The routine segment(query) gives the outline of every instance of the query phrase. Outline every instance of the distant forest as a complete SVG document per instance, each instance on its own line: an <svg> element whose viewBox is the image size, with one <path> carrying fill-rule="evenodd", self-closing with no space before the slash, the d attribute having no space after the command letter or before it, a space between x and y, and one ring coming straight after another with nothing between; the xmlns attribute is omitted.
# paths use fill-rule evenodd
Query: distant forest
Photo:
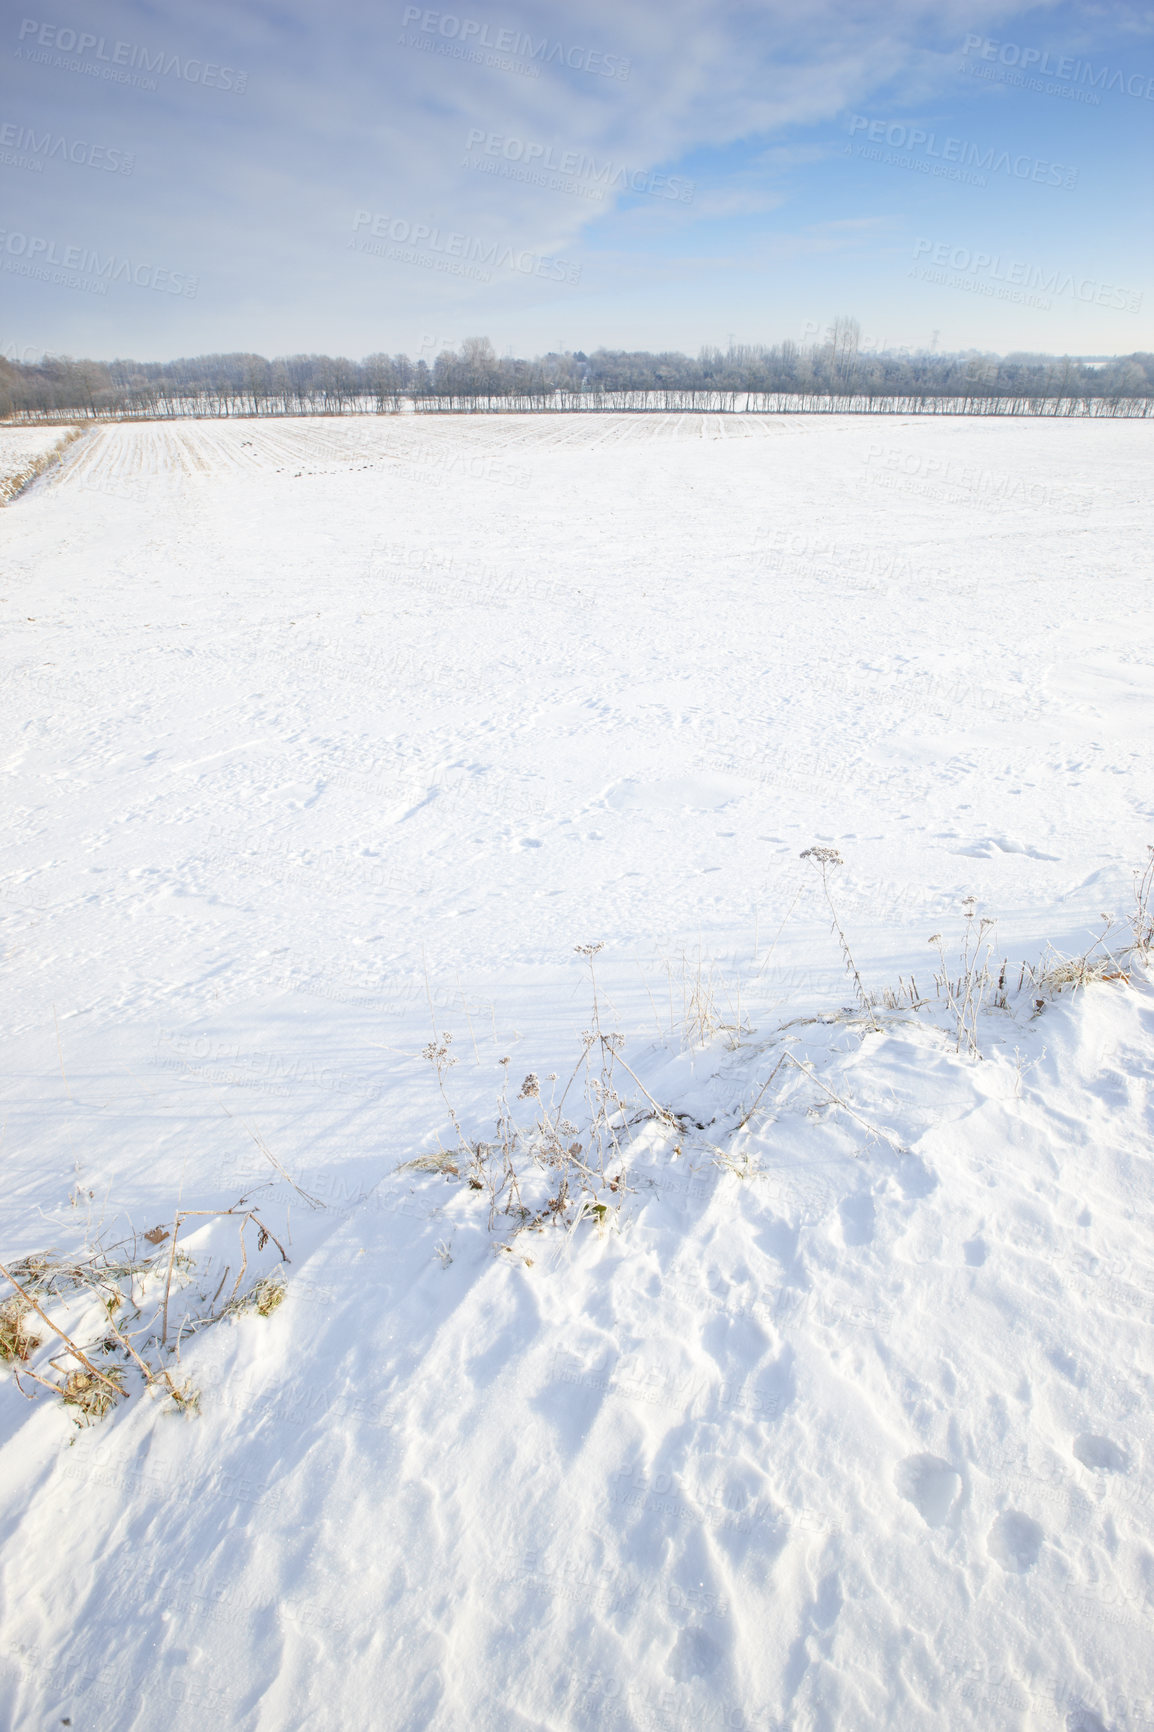
<svg viewBox="0 0 1154 1732"><path fill-rule="evenodd" d="M473 338L428 360L378 353L359 361L312 354L267 359L254 353L216 354L166 362L98 361L48 356L32 363L0 358L0 417L22 421L46 419L385 413L404 410L466 412L577 410L581 409L800 412L916 412L1010 414L1154 414L1154 355L1143 352L1099 362L1040 354L875 353L862 350L856 321L840 318L820 344L704 348L695 359L677 352L614 351L551 353L529 360L498 356L487 338Z"/></svg>

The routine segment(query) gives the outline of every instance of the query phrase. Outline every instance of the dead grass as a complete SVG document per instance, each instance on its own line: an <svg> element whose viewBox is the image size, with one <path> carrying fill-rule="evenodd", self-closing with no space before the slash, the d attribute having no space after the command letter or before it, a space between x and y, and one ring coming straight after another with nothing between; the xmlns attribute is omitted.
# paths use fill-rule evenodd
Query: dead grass
<svg viewBox="0 0 1154 1732"><path fill-rule="evenodd" d="M1154 944L1154 860L1154 845L1147 845L1147 862L1142 866L1133 870L1134 902L1129 921L1132 937L1132 950L1144 962L1148 961L1151 948Z"/></svg>
<svg viewBox="0 0 1154 1732"><path fill-rule="evenodd" d="M0 1305L0 1360L10 1363L26 1363L34 1350L41 1346L41 1337L32 1334L27 1325L27 1318L32 1310L29 1302L17 1293Z"/></svg>
<svg viewBox="0 0 1154 1732"><path fill-rule="evenodd" d="M728 1050L735 1050L742 1036L752 1031L743 1009L743 986L740 976L727 977L716 963L703 964L700 944L693 959L683 952L676 986L680 994L681 1006L679 1022L675 1025L672 1011L675 983L673 969L667 966L672 1025L679 1029L683 1047L694 1050L708 1045L720 1035L725 1035Z"/></svg>
<svg viewBox="0 0 1154 1732"><path fill-rule="evenodd" d="M0 475L0 507L9 504L28 488L32 482L58 461L65 449L87 431L86 427L77 426L68 429L52 448L36 457L27 459L18 469Z"/></svg>
<svg viewBox="0 0 1154 1732"><path fill-rule="evenodd" d="M590 1026L579 1035L579 1054L567 1080L552 1072L543 1079L530 1070L514 1092L509 1084L510 1057L502 1058L493 1127L486 1136L467 1135L446 1084L455 1061L450 1033L437 1031L421 1055L432 1065L453 1134L453 1142L405 1163L400 1171L436 1171L482 1197L487 1203L490 1232L501 1222L508 1236L500 1248L507 1251L518 1234L562 1228L572 1232L585 1220L602 1232L613 1225L629 1191L627 1149L632 1124L657 1118L676 1131L679 1120L650 1096L623 1056L624 1035L605 1027L595 962L601 943L575 947L587 963L592 1000Z"/></svg>
<svg viewBox="0 0 1154 1732"><path fill-rule="evenodd" d="M81 1369L68 1372L59 1387L60 1397L64 1405L72 1410L77 1425L88 1425L103 1419L127 1393L125 1386L125 1371L123 1367L110 1366L102 1378L98 1378Z"/></svg>
<svg viewBox="0 0 1154 1732"><path fill-rule="evenodd" d="M975 898L968 897L963 900L964 930L957 963L947 962L941 934L934 934L928 942L937 948L940 966L934 977L935 989L947 1006L955 1039L955 1051L966 1050L972 1057L980 1058L979 1021L992 989L994 978L991 969L995 923L990 917L977 915ZM1005 963L997 977L1000 988L1004 988Z"/></svg>
<svg viewBox="0 0 1154 1732"><path fill-rule="evenodd" d="M560 1228L572 1233L583 1220L603 1231L618 1224L622 1206L630 1195L629 1158L636 1131L647 1126L647 1152L654 1153L653 1129L665 1130L673 1157L693 1150L742 1179L756 1176L756 1166L737 1140L756 1119L771 1120L805 1079L809 1113L843 1115L865 1132L867 1143L882 1142L899 1154L906 1152L902 1140L822 1079L812 1063L784 1049L748 1102L737 1107L721 1146L705 1135L707 1126L654 1100L624 1056L625 1036L606 1027L595 962L602 945L577 946L588 965L592 1004L590 1026L579 1037L580 1053L568 1078L529 1071L515 1092L509 1086L510 1058L503 1058L493 1129L486 1137L467 1132L446 1084L455 1059L450 1032L437 1031L422 1055L433 1067L453 1134L451 1143L415 1157L400 1170L437 1173L485 1198L490 1229L508 1230L499 1250L510 1252L519 1235ZM952 948L940 931L928 940L937 951L937 966L924 993L913 975L876 996L867 990L830 893L830 872L843 864L835 849L811 848L801 856L817 866L846 970L853 982L858 1005L778 1024L774 1041L805 1024L837 1023L867 1036L911 1025L940 1027L958 1053L980 1061L989 1016L1033 1019L1052 998L1095 982L1128 981L1134 962L1146 960L1154 940L1154 847L1136 879L1128 943L1115 943L1115 923L1104 915L1102 931L1079 957L1065 958L1051 948L1036 965L1022 964L1016 986L1010 983L1008 961L996 959L996 923L969 897L962 900L962 928ZM733 1052L753 1032L737 999L719 1011L714 970L703 966L699 954L693 964L682 958L680 1024L674 1011L671 970L668 1037L692 1048L720 1040Z"/></svg>
<svg viewBox="0 0 1154 1732"><path fill-rule="evenodd" d="M283 1302L287 1288L279 1273L263 1271L245 1288L248 1260L247 1231L254 1230L258 1253L273 1245L286 1265L288 1254L247 1198L229 1207L213 1210L176 1210L171 1230L161 1225L111 1245L96 1244L69 1256L51 1248L0 1266L0 1274L13 1292L0 1303L0 1357L10 1368L17 1387L29 1400L35 1397L24 1380L49 1392L67 1408L78 1426L101 1420L132 1395L134 1384L175 1411L192 1414L200 1399L190 1380L179 1376L181 1341L223 1320L253 1314L267 1319ZM227 1267L207 1311L186 1302L195 1284L196 1260L177 1243L184 1223L205 1218L235 1220L238 1228L237 1273L228 1297L218 1304L231 1270ZM44 1352L49 1337L55 1342L55 1353Z"/></svg>
<svg viewBox="0 0 1154 1732"><path fill-rule="evenodd" d="M236 1317L253 1313L265 1318L270 1316L282 1305L287 1293L287 1285L282 1277L274 1274L260 1277L248 1291L227 1303L219 1313L219 1317Z"/></svg>

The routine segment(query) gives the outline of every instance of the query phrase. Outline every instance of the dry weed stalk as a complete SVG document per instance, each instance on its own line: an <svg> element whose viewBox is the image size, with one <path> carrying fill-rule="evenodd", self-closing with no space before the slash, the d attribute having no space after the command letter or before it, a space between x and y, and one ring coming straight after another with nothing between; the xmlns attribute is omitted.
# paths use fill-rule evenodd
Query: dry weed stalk
<svg viewBox="0 0 1154 1732"><path fill-rule="evenodd" d="M592 997L591 1026L581 1033L579 1056L559 1095L553 1086L546 1101L537 1072L528 1072L512 1099L508 1082L511 1059L504 1056L493 1138L469 1139L444 1082L453 1063L450 1034L442 1031L424 1048L422 1056L432 1064L456 1140L455 1146L404 1164L410 1170L437 1170L486 1195L490 1231L501 1216L513 1221L512 1235L557 1224L572 1230L585 1218L604 1228L627 1195L627 1161L622 1139L630 1124L631 1102L618 1083L618 1070L630 1078L651 1108L651 1115L675 1127L677 1119L652 1098L623 1057L624 1035L605 1029L594 959L604 946L592 943L574 948L588 962ZM522 1123L517 1115L520 1102L536 1108L531 1124ZM574 1116L569 1097L579 1088L584 1103ZM554 1086L559 1080L555 1072L545 1080Z"/></svg>
<svg viewBox="0 0 1154 1732"><path fill-rule="evenodd" d="M735 1128L735 1133L745 1129L753 1117L762 1099L779 1072L788 1054L783 1053L774 1067L766 1081L759 1090L752 1104L744 1114Z"/></svg>
<svg viewBox="0 0 1154 1732"><path fill-rule="evenodd" d="M61 1386L54 1385L26 1364L32 1352L40 1343L25 1335L24 1340L27 1351L18 1355L22 1362L22 1372L62 1396L67 1401L87 1412L87 1404L81 1397L83 1391L91 1391L97 1386L103 1386L106 1398L99 1406L99 1418L124 1395L123 1380L114 1373L99 1370L82 1350L46 1313L36 1299L4 1265L0 1263L0 1275L9 1282L24 1307L35 1312L52 1332L64 1343L64 1349L82 1368L80 1373L70 1373ZM18 1388L20 1372L14 1368Z"/></svg>
<svg viewBox="0 0 1154 1732"><path fill-rule="evenodd" d="M963 905L967 927L956 972L946 963L940 933L929 940L938 947L940 970L934 977L938 998L944 997L954 1024L957 1051L965 1047L973 1057L981 1057L978 1044L979 1018L988 1000L999 1010L1011 1011L1011 994L1019 995L1027 988L1033 996L1032 1021L1042 1014L1048 1001L1066 990L1080 990L1093 983L1130 980L1134 962L1146 963L1154 940L1154 846L1148 845L1145 865L1133 871L1134 901L1128 920L1130 943L1118 945L1112 939L1118 923L1109 913L1101 914L1102 929L1080 955L1067 957L1048 944L1042 957L1035 963L1021 962L1016 989L1007 985L1008 963L1004 958L995 981L992 971L994 921L986 916L975 921L975 898L965 897ZM909 996L914 1009L924 1008L911 977Z"/></svg>
<svg viewBox="0 0 1154 1732"><path fill-rule="evenodd" d="M1154 915L1151 905L1154 900L1154 845L1148 844L1146 865L1133 871L1134 905L1130 919L1134 950L1144 963L1148 960L1151 948L1154 943Z"/></svg>
<svg viewBox="0 0 1154 1732"><path fill-rule="evenodd" d="M1041 960L1034 964L1023 963L1019 981L1019 990L1028 977L1032 991L1039 991L1044 995L1035 999L1035 1015L1040 1014L1047 999L1055 997L1067 989L1077 990L1095 982L1129 980L1128 961L1143 955L1137 942L1114 953L1105 942L1116 925L1113 916L1102 914L1103 930L1080 956L1066 958L1049 943ZM1132 930L1138 930L1140 923L1137 914L1131 922Z"/></svg>
<svg viewBox="0 0 1154 1732"><path fill-rule="evenodd" d="M306 1203L310 1209L317 1210L325 1208L324 1203L304 1190L294 1180L257 1130L245 1120L239 1120L262 1155L269 1161L283 1181L289 1185ZM235 1118L222 1100L220 1104L227 1117Z"/></svg>
<svg viewBox="0 0 1154 1732"><path fill-rule="evenodd" d="M820 872L823 890L831 916L831 929L838 939L847 971L853 980L858 1000L873 1032L880 1032L880 1025L877 1020L872 999L866 990L835 908L829 888L828 871L831 866L839 867L844 863L837 849L822 847L812 847L802 852L800 859L813 859Z"/></svg>
<svg viewBox="0 0 1154 1732"><path fill-rule="evenodd" d="M742 1010L742 987L740 975L732 988L722 981L714 964L703 970L700 944L693 962L683 953L681 959L681 992L682 1006L680 1029L683 1045L690 1049L706 1046L720 1033L727 1034L730 1051L735 1049L742 1034L750 1031ZM671 1007L671 1032L674 1025L672 1010L673 971L666 965ZM722 996L729 1001L727 1011L719 1008L718 998Z"/></svg>
<svg viewBox="0 0 1154 1732"><path fill-rule="evenodd" d="M841 1095L819 1079L811 1060L798 1060L792 1053L786 1052L783 1057L825 1093L831 1102L843 1110L871 1135L885 1142L898 1153L906 1153L905 1145L886 1131L868 1121Z"/></svg>
<svg viewBox="0 0 1154 1732"><path fill-rule="evenodd" d="M962 1051L963 1044L973 1057L981 1059L978 1037L978 1020L993 980L989 967L993 946L989 935L995 930L995 921L982 915L974 926L976 901L972 896L962 900L966 923L957 972L953 975L946 960L941 934L933 934L928 942L937 946L940 963L940 970L934 977L939 994L944 995L955 1028L955 1050ZM1005 963L998 980L1004 988Z"/></svg>
<svg viewBox="0 0 1154 1732"><path fill-rule="evenodd" d="M213 1210L179 1210L175 1213L164 1293L160 1346L162 1350L168 1345L168 1312L173 1271L177 1254L178 1235L183 1221L192 1218L238 1218L241 1264L230 1298L230 1304L236 1300L243 1277L247 1270L247 1249L244 1230L251 1222L257 1229L257 1250L262 1251L270 1240L276 1247L284 1263L290 1262L281 1243L261 1219L256 1209L245 1205L243 1200L229 1208Z"/></svg>
<svg viewBox="0 0 1154 1732"><path fill-rule="evenodd" d="M914 1010L922 1009L930 1001L922 997L912 972L909 981L899 975L897 988L884 987L881 994L881 1004L883 1009L890 1011L902 1010L908 1007Z"/></svg>
<svg viewBox="0 0 1154 1732"><path fill-rule="evenodd" d="M489 1141L468 1138L445 1085L452 1064L451 1034L435 1032L422 1056L432 1064L455 1138L454 1147L408 1161L401 1170L437 1170L487 1196L490 1230L502 1216L515 1222L506 1250L518 1233L556 1222L572 1230L584 1218L603 1226L618 1212L628 1191L627 1133L643 1119L678 1133L706 1130L690 1114L673 1112L653 1098L623 1055L624 1035L605 1029L595 961L602 944L576 946L589 965L592 1000L591 1026L580 1035L580 1054L559 1096L553 1088L546 1103L538 1074L529 1071L512 1100L508 1083L509 1057L503 1058L494 1134ZM990 1007L1010 1014L1015 990L1007 985L1008 962L994 966L995 921L977 914L975 897L963 899L964 930L957 962L948 962L940 932L929 939L939 952L934 995L948 1014L956 1050L980 1059L981 1014ZM1154 849L1135 875L1135 900L1130 922L1133 944L1114 953L1107 942L1114 923L1105 915L1103 930L1081 958L1067 959L1054 954L1033 967L1023 962L1017 987L1051 994L1099 980L1128 979L1127 960L1146 956L1154 942ZM784 1039L789 1028L810 1023L840 1023L883 1033L877 1005L885 1009L885 1029L918 1022L911 1014L934 1006L912 974L877 999L868 993L831 897L829 875L843 860L835 848L811 847L801 854L818 869L833 927L860 1006L779 1023L774 1039ZM684 957L682 1039L697 1046L722 1033L745 1033L744 1022L723 1022L717 1011L713 969L703 971L699 955L692 977ZM797 1070L839 1110L900 1154L908 1152L901 1140L870 1120L817 1074L814 1065L784 1050L747 1108L740 1107L731 1136L747 1130L785 1064ZM718 1164L745 1178L757 1172L749 1154L718 1148L703 1137L700 1144ZM535 1103L536 1115L530 1126L518 1121L519 1103ZM584 1107L566 1109L579 1078ZM670 1037L677 1032L670 971ZM620 1077L627 1077L636 1093L632 1104ZM548 1176L548 1196L540 1196L540 1175ZM1034 998L1035 1016L1045 1007L1045 996ZM650 1110L635 1110L639 1096Z"/></svg>
<svg viewBox="0 0 1154 1732"><path fill-rule="evenodd" d="M178 1382L161 1356L168 1352L178 1357L182 1335L250 1310L267 1317L283 1300L286 1286L276 1275L264 1275L243 1295L239 1290L247 1268L246 1227L256 1226L259 1250L272 1242L286 1263L288 1255L254 1208L243 1199L229 1209L176 1211L172 1232L162 1226L109 1247L99 1246L71 1259L51 1251L30 1255L11 1265L0 1264L0 1274L15 1291L0 1306L0 1357L11 1365L18 1388L24 1376L41 1385L73 1411L79 1425L102 1418L131 1393L125 1381L130 1366L139 1371L145 1388L187 1413L195 1411L198 1399L188 1380ZM207 1315L183 1319L174 1348L168 1348L169 1311L175 1275L188 1276L195 1264L176 1244L183 1221L199 1216L236 1218L239 1222L241 1267L229 1299L218 1311L215 1306L225 1282L223 1277ZM49 1316L37 1296L66 1302L98 1301L101 1339L86 1349ZM42 1342L27 1326L33 1312L64 1346L47 1363L60 1380L56 1381L29 1363ZM134 1330L130 1325L142 1316L145 1290L164 1282L151 1321ZM142 1350L136 1343L161 1315L161 1331L146 1337ZM151 1254L140 1256L140 1238L151 1248ZM76 1362L68 1371L58 1363L64 1357ZM98 1365L95 1355L120 1355ZM158 1248L171 1238L166 1257Z"/></svg>
<svg viewBox="0 0 1154 1732"><path fill-rule="evenodd" d="M41 1338L32 1334L28 1328L26 1320L32 1308L29 1300L18 1293L0 1305L0 1360L10 1363L24 1363L31 1357L31 1353L41 1345Z"/></svg>

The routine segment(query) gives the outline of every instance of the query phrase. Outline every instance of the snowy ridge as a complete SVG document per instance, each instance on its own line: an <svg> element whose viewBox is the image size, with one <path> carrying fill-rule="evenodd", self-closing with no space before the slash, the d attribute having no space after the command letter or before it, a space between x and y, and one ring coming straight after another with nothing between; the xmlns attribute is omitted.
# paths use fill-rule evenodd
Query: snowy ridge
<svg viewBox="0 0 1154 1732"><path fill-rule="evenodd" d="M1103 1713L1128 1689L1126 1726L1144 1723L1154 1596L1150 1201L1153 992L1139 972L1058 1001L989 1016L982 1063L957 1055L944 1029L914 1018L829 1017L687 1053L651 1048L638 1075L689 1127L640 1129L618 1228L518 1236L516 1260L494 1259L482 1198L433 1174L367 1175L364 1194L295 1212L286 1304L267 1322L253 1317L195 1342L182 1361L204 1392L200 1419L184 1425L144 1403L72 1439L47 1403L28 1415L6 1449L12 1492L41 1514L8 1539L11 1570L35 1568L48 1605L73 1607L68 1649L35 1668L45 1629L33 1606L9 1615L10 1726L73 1702L112 1726L136 1724L127 1701L173 1618L182 1632L168 1674L176 1722L211 1703L224 1725L380 1723L403 1726L913 1725L1060 1724L1063 1703ZM783 1047L799 1061L772 1107L733 1133ZM181 1241L211 1264L224 1238L211 1226ZM266 1195L265 1214L294 1196L284 1185ZM749 1176L718 1168L719 1147Z"/></svg>
<svg viewBox="0 0 1154 1732"><path fill-rule="evenodd" d="M0 437L0 506L7 504L29 485L83 430L78 427L54 425L50 427L30 428L6 427Z"/></svg>

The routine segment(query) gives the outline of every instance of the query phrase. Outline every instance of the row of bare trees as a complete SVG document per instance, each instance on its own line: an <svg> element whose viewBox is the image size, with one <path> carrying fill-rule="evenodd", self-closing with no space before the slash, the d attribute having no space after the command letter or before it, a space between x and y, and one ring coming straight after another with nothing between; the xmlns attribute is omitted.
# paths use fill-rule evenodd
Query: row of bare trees
<svg viewBox="0 0 1154 1732"><path fill-rule="evenodd" d="M855 321L842 319L821 343L703 349L695 359L678 352L610 351L552 353L530 360L497 355L487 338L472 338L428 362L378 353L359 361L317 354L272 358L251 354L216 354L168 362L98 361L47 356L34 362L0 358L0 418L16 420L147 417L387 413L409 408L437 412L578 409L804 412L916 412L1030 414L1148 414L1154 398L1154 355L1143 353L1098 361L1034 354L871 353L861 350Z"/></svg>

